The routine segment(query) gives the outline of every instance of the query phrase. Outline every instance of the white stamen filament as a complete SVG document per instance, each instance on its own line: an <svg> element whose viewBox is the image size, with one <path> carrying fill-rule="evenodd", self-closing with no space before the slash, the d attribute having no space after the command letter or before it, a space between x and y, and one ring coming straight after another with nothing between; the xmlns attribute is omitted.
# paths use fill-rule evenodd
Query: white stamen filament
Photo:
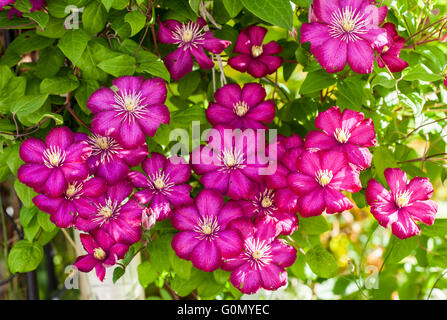
<svg viewBox="0 0 447 320"><path fill-rule="evenodd" d="M242 152L238 150L231 151L229 150L224 150L220 156L219 154L219 158L222 163L220 168L219 171L224 171L228 172L239 168L240 169L244 168L246 166L243 164L244 160L244 156Z"/></svg>
<svg viewBox="0 0 447 320"><path fill-rule="evenodd" d="M360 11L355 9L350 6L347 6L342 9L338 9L332 13L331 22L329 25L329 34L334 38L341 38L342 41L349 42L349 41L354 42L360 39L359 34L363 34L367 33L367 29L368 21Z"/></svg>
<svg viewBox="0 0 447 320"><path fill-rule="evenodd" d="M350 131L348 129L342 128L337 128L334 133L335 138L338 142L342 143L346 143L349 139L351 135Z"/></svg>
<svg viewBox="0 0 447 320"><path fill-rule="evenodd" d="M144 98L142 96L142 92L138 92L138 93L133 90L131 91L121 90L115 94L115 104L113 106L118 113L117 116L122 116L124 121L128 121L130 123L135 120L143 118L145 109L147 105L143 103Z"/></svg>
<svg viewBox="0 0 447 320"><path fill-rule="evenodd" d="M234 113L240 117L242 117L247 114L248 110L249 112L249 107L245 101L239 101L233 105L233 109Z"/></svg>
<svg viewBox="0 0 447 320"><path fill-rule="evenodd" d="M83 187L83 186L82 182L75 182L69 184L65 192L65 198L69 200L78 199L79 199L82 194L81 192Z"/></svg>
<svg viewBox="0 0 447 320"><path fill-rule="evenodd" d="M49 168L53 168L61 166L64 162L66 157L66 155L65 151L62 151L60 147L52 145L43 152L43 156L42 158L45 165Z"/></svg>
<svg viewBox="0 0 447 320"><path fill-rule="evenodd" d="M87 141L91 147L92 151L92 156L96 156L100 155L100 159L101 163L108 162L112 161L117 154L122 151L122 147L118 143L116 140L110 137L104 137L97 135L93 134Z"/></svg>
<svg viewBox="0 0 447 320"><path fill-rule="evenodd" d="M99 247L94 249L94 257L99 260L104 260L106 255L105 251L101 248Z"/></svg>
<svg viewBox="0 0 447 320"><path fill-rule="evenodd" d="M253 45L255 46L252 46L251 50L252 56L256 58L262 55L263 51L263 47L261 46Z"/></svg>
<svg viewBox="0 0 447 320"><path fill-rule="evenodd" d="M211 241L218 237L218 232L220 229L220 225L219 225L216 217L214 217L206 216L205 218L201 218L198 222L196 226L194 227L194 231L199 234L196 237L197 239L202 240L206 239Z"/></svg>
<svg viewBox="0 0 447 320"><path fill-rule="evenodd" d="M166 174L162 171L158 171L150 177L148 183L148 187L153 190L157 190L165 194L170 194L171 190L171 189L175 184L176 183L170 182L170 179L169 174Z"/></svg>
<svg viewBox="0 0 447 320"><path fill-rule="evenodd" d="M407 190L405 191L399 191L395 196L395 202L398 207L398 208L402 208L408 206L410 199L411 196L413 192Z"/></svg>
<svg viewBox="0 0 447 320"><path fill-rule="evenodd" d="M330 183L333 177L333 174L331 170L326 169L324 170L320 169L316 172L315 176L315 180L323 187L324 187Z"/></svg>
<svg viewBox="0 0 447 320"><path fill-rule="evenodd" d="M250 238L245 240L245 252L244 252L246 261L249 261L252 267L254 266L259 269L266 265L270 264L272 262L271 247L266 241L261 241L257 239Z"/></svg>
<svg viewBox="0 0 447 320"><path fill-rule="evenodd" d="M192 47L196 48L203 43L205 39L203 33L203 28L194 22L191 21L180 26L177 26L175 30L172 35L178 47L182 47L186 50Z"/></svg>

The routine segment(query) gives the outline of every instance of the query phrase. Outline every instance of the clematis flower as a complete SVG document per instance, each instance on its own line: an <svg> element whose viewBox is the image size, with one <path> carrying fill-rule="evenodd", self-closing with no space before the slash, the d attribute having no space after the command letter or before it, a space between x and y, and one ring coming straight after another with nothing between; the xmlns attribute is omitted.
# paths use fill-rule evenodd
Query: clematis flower
<svg viewBox="0 0 447 320"><path fill-rule="evenodd" d="M300 197L298 201L298 206L300 214L304 217L316 216L322 214L325 210L328 214L339 213L352 208L353 206L352 202L341 193L342 190L354 193L360 191L361 185L359 178L359 172L348 164L348 160L345 154L337 151L327 151L311 152L307 151L302 154L299 159L297 164L298 172L293 172L288 175L288 183L290 188Z"/></svg>
<svg viewBox="0 0 447 320"><path fill-rule="evenodd" d="M182 207L175 210L171 220L172 225L177 229L181 231L174 236L172 240L172 247L178 256L183 259L191 260L193 265L197 268L208 272L216 270L221 266L222 258L230 258L238 254L242 248L242 239L238 232L227 228L228 224L234 219L243 217L243 213L241 207L231 200L224 204L224 197L219 193L213 190L205 190L199 192L194 204Z"/></svg>
<svg viewBox="0 0 447 320"><path fill-rule="evenodd" d="M88 177L88 167L86 160L91 153L91 149L86 142L76 142L72 131L67 127L56 127L51 130L46 137L45 142L37 138L30 138L22 143L19 152L20 158L26 163L19 168L17 175L19 181L32 188L39 193L44 193L51 197L57 197L62 195L66 190L69 183L76 181L81 181Z"/></svg>
<svg viewBox="0 0 447 320"><path fill-rule="evenodd" d="M374 60L374 54L372 46L376 47L385 45L387 41L386 31L378 26L383 23L387 13L387 6L378 8L368 0L357 0L353 1L335 0L314 0L312 13L310 23L303 23L301 30L301 43L310 42L311 44L310 50L320 64L327 72L332 73L343 70L348 62L352 70L358 73L364 74L372 72Z"/></svg>
<svg viewBox="0 0 447 320"><path fill-rule="evenodd" d="M249 200L239 200L238 202L243 209L245 217L250 218L255 218L255 222L262 221L272 222L276 227L277 235L289 235L298 229L298 218L296 214L278 209L280 207L288 207L287 203L280 204L281 198L277 198L276 190L270 189L261 184L253 194L252 198Z"/></svg>
<svg viewBox="0 0 447 320"><path fill-rule="evenodd" d="M363 113L357 112L352 110L346 109L342 113L336 105L319 114L315 120L316 127L323 131L310 131L306 137L305 148L315 150L334 150L346 153L349 162L356 166L361 170L367 169L371 165L372 155L367 147L372 147L376 144L374 124L371 118L364 119Z"/></svg>
<svg viewBox="0 0 447 320"><path fill-rule="evenodd" d="M287 181L287 177L290 172L297 171L297 160L304 150L304 140L299 136L295 134L289 138L282 135L277 135L277 140L275 144L270 144L268 148L269 158L271 162L276 162L275 166L269 166L269 168L275 168L275 170L265 175L265 183L268 188L276 190L275 191L276 204L279 211L293 213L298 212L298 197L288 186ZM270 151L274 146L276 150L272 155Z"/></svg>
<svg viewBox="0 0 447 320"><path fill-rule="evenodd" d="M106 268L115 264L116 260L124 258L125 255L128 250L128 246L121 243L117 243L106 233L100 230L96 230L93 235L87 234L81 234L80 239L87 254L78 257L74 264L81 272L90 272L94 267L97 275L100 281L103 281L106 273Z"/></svg>
<svg viewBox="0 0 447 320"><path fill-rule="evenodd" d="M211 31L205 31L206 21L199 17L196 23L192 21L183 24L175 20L167 20L163 22L160 21L160 27L158 31L158 38L161 43L173 44L179 46L176 50L170 53L165 57L164 62L173 79L177 81L182 78L187 74L192 71L193 65L193 61L192 57L194 57L202 69L212 69L215 63L206 55L205 50L215 54L219 54L232 43L232 42L215 38Z"/></svg>
<svg viewBox="0 0 447 320"><path fill-rule="evenodd" d="M254 83L249 83L244 85L242 89L238 84L228 84L217 90L214 95L215 102L210 102L208 109L206 110L206 114L209 121L213 126L220 125L230 128L237 128L244 129L248 128L257 129L268 129L267 124L271 123L275 116L275 104L273 100L264 100L266 96L266 91L260 84Z"/></svg>
<svg viewBox="0 0 447 320"><path fill-rule="evenodd" d="M379 46L375 48L377 52L377 62L379 67L383 68L387 67L391 72L399 72L403 70L408 67L408 63L401 59L400 58L400 53L405 43L405 38L399 36L396 30L396 26L391 23L386 23L381 27L386 30L387 34L387 42L385 45Z"/></svg>
<svg viewBox="0 0 447 320"><path fill-rule="evenodd" d="M391 227L392 233L401 239L405 239L420 234L420 228L415 221L421 222L427 225L432 225L436 217L438 206L434 201L429 200L433 193L433 187L428 178L416 177L409 182L405 172L396 168L387 168L384 173L389 186L390 190L386 189L374 179L369 180L366 192L366 198L367 202L371 207L371 212L381 225L386 228Z"/></svg>
<svg viewBox="0 0 447 320"><path fill-rule="evenodd" d="M278 54L282 52L282 48L276 41L271 41L264 45L262 44L268 29L261 27L252 25L242 30L238 37L234 50L235 53L240 53L240 55L232 57L228 60L228 64L233 68L241 72L247 72L252 76L256 78L260 78L273 73L280 67L283 60L282 57L276 56Z"/></svg>
<svg viewBox="0 0 447 320"><path fill-rule="evenodd" d="M207 145L198 147L192 151L190 160L191 166L195 173L202 176L200 182L207 188L214 189L235 200L246 199L250 196L250 192L255 189L257 183L262 182L263 178L261 171L267 166L267 159L264 165L258 144L259 135L254 130L248 129L243 131L239 130L226 129L222 126L218 126L212 130L213 133L209 138ZM264 143L264 137L261 142Z"/></svg>
<svg viewBox="0 0 447 320"><path fill-rule="evenodd" d="M46 1L44 0L30 0L31 5L30 12L33 12L39 10L45 5L46 5ZM23 16L23 12L19 11L15 7L11 7L11 8L8 14L8 19L12 19L13 15L16 15L17 17L21 17ZM17 1L15 0L0 0L0 10L1 12L4 8L5 7L10 5L12 6Z"/></svg>
<svg viewBox="0 0 447 320"><path fill-rule="evenodd" d="M102 177L110 184L115 184L126 178L130 170L129 167L139 166L148 155L147 143L139 144L136 148L130 149L124 148L117 140L109 136L103 136L96 134L92 134L90 137L84 134L82 140L86 141L90 146L92 150L92 154L87 160L90 169L90 173L98 177Z"/></svg>
<svg viewBox="0 0 447 320"><path fill-rule="evenodd" d="M170 120L170 114L168 109L164 104L166 100L167 92L166 84L161 78L145 79L141 77L124 76L113 80L112 88L102 88L94 92L87 102L87 106L94 115L92 122L92 131L104 137L111 137L117 140L119 144L128 149L134 149L143 144L146 140L146 135L153 137L161 123L168 124Z"/></svg>
<svg viewBox="0 0 447 320"><path fill-rule="evenodd" d="M87 212L95 209L90 202L90 198L96 198L100 196L105 192L106 186L106 182L101 178L96 178L87 179L87 180L83 182L76 181L68 184L68 186L63 195L55 198L49 197L46 195L38 195L33 198L33 203L42 211L50 214L50 219L54 224L60 228L67 228L72 227L79 212Z"/></svg>
<svg viewBox="0 0 447 320"><path fill-rule="evenodd" d="M244 294L251 294L255 293L261 288L268 290L275 290L287 284L287 273L285 269L293 264L296 259L296 249L288 245L285 240L275 238L276 229L274 223L267 223L263 222L254 224L247 218L233 220L230 224L229 227L239 231L244 240L243 248L237 257L225 260L221 268L227 271L231 271L230 282Z"/></svg>
<svg viewBox="0 0 447 320"><path fill-rule="evenodd" d="M161 154L153 152L150 157L143 161L142 167L146 174L136 171L132 171L128 175L135 187L144 189L135 193L134 198L141 204L149 204L149 209L154 215L156 220L160 221L169 217L172 211L172 207L176 207L192 203L190 195L192 187L186 182L190 179L191 171L189 164L182 157L172 157L168 159Z"/></svg>
<svg viewBox="0 0 447 320"><path fill-rule="evenodd" d="M140 206L135 200L127 198L131 195L133 188L132 184L128 181L124 180L116 185L109 186L101 196L91 201L93 205L86 210L80 211L76 221L76 226L79 230L89 232L100 229L107 233L114 241L130 245L140 240L141 236L141 221L144 208Z"/></svg>

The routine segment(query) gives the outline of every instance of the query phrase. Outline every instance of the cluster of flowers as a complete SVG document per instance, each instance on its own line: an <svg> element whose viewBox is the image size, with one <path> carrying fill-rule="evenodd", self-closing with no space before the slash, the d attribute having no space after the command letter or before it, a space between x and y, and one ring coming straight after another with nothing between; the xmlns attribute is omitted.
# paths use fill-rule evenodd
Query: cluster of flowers
<svg viewBox="0 0 447 320"><path fill-rule="evenodd" d="M289 137L280 136L266 147L267 157L260 156L262 147L266 142L264 131L275 117L275 102L266 98L266 90L258 83L248 83L243 86L229 84L217 90L206 112L208 120L214 127L206 144L192 150L189 164L181 157L173 156L169 158L153 152L149 158L145 136L154 136L159 126L170 122L169 110L165 105L167 93L166 84L159 78L146 80L141 77L124 76L114 80L111 88L100 88L89 98L87 106L93 114L91 136L72 132L66 127L52 128L44 141L31 137L21 145L20 156L25 163L19 169L17 178L40 194L32 200L39 209L50 214L53 222L60 228L75 227L84 232L80 237L87 254L78 258L75 264L81 271L88 272L94 268L99 278L104 280L105 268L123 257L130 245L141 239L141 223L146 230L159 221L169 218L173 226L180 231L173 237L172 246L179 258L190 260L196 268L209 272L221 268L231 272L230 282L244 293L253 293L261 289L274 290L288 282L286 269L296 261L296 249L279 236L291 235L298 227L297 211L304 217L337 213L352 208L353 204L341 191L358 192L361 188L360 171L370 167L372 156L368 148L376 144L373 122L361 113L334 107L318 115L314 123L319 130L311 131L304 140L296 135ZM414 220L429 224L433 223L437 208L430 199L433 189L427 178L415 178L408 184L404 173L398 169L388 169L385 173L391 188L391 193L371 179L366 192L373 214L383 226L392 226L392 232L402 239L417 234L420 230ZM171 19L160 24L159 40L178 45L178 49L166 57L165 62L174 79L179 79L192 70L192 55L204 69L212 66L202 48L215 53L221 52L230 43L214 38L203 22L200 18L196 23L190 22L183 24ZM262 46L266 29L251 25L239 35L235 49L239 54L228 61L232 66L255 76L262 76L279 68L282 59L274 55L282 50L275 41ZM191 169L198 175L204 188L194 200L190 196ZM255 140L249 142L250 134ZM141 165L141 169L130 170Z"/></svg>
<svg viewBox="0 0 447 320"><path fill-rule="evenodd" d="M18 18L23 16L23 12L20 11L14 7L14 3L18 0L0 0L0 11L4 10L6 8L5 7L9 6L10 8L8 15L8 19L12 19L15 14ZM31 0L29 1L31 5L30 12L35 12L33 11L41 10L44 5L46 5L46 1L44 0Z"/></svg>
<svg viewBox="0 0 447 320"><path fill-rule="evenodd" d="M379 68L387 68L392 72L399 72L408 67L408 63L402 60L399 56L405 42L403 37L398 36L395 25L391 23L383 23L389 9L385 6L379 8L375 6L375 1L365 0L348 1L338 0L314 0L309 12L309 23L303 23L301 30L301 43L311 42L310 50L324 69L330 73L338 72L344 69L347 62L354 72L364 74L371 73L374 65L375 53Z"/></svg>

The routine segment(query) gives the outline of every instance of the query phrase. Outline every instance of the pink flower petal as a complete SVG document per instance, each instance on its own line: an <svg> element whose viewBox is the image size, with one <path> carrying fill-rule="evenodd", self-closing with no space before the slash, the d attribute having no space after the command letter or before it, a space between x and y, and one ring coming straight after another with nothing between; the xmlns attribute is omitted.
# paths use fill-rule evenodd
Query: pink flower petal
<svg viewBox="0 0 447 320"><path fill-rule="evenodd" d="M200 68L205 69L211 69L214 67L214 63L206 54L202 46L197 46L199 47L192 47L190 51L193 56L194 56L200 67Z"/></svg>
<svg viewBox="0 0 447 320"><path fill-rule="evenodd" d="M287 245L285 241L281 239L277 239L270 244L271 248L272 262L273 263L283 268L289 267L295 263L296 257L297 252L295 248L289 245Z"/></svg>
<svg viewBox="0 0 447 320"><path fill-rule="evenodd" d="M26 140L20 145L19 154L21 159L26 162L37 163L43 163L43 159L42 159L44 151L46 150L46 146L44 142L41 140L37 138L31 137Z"/></svg>
<svg viewBox="0 0 447 320"><path fill-rule="evenodd" d="M318 19L323 21L330 25L332 18L332 16L333 12L341 8L339 1L340 0L315 0L313 3L314 14L316 15Z"/></svg>
<svg viewBox="0 0 447 320"><path fill-rule="evenodd" d="M282 286L286 285L287 281L287 273L284 269L277 266L273 264L269 264L260 269L259 272L263 283L262 287L267 290L275 290Z"/></svg>
<svg viewBox="0 0 447 320"><path fill-rule="evenodd" d="M220 253L223 258L229 258L237 256L241 251L243 247L243 243L240 235L237 231L233 230L224 230L226 231L219 232L218 236L215 240L216 245Z"/></svg>
<svg viewBox="0 0 447 320"><path fill-rule="evenodd" d="M301 36L301 43L311 42L311 47L319 47L332 38L329 36L329 29L327 25L319 23L303 23L300 30Z"/></svg>
<svg viewBox="0 0 447 320"><path fill-rule="evenodd" d="M398 214L398 218L397 221L392 224L392 233L401 239L406 239L420 234L420 229L419 227L411 217L405 210L399 210Z"/></svg>
<svg viewBox="0 0 447 320"><path fill-rule="evenodd" d="M47 147L54 146L58 147L62 150L66 149L72 144L74 140L74 136L72 131L67 127L55 127L48 133L45 140L46 142Z"/></svg>
<svg viewBox="0 0 447 320"><path fill-rule="evenodd" d="M95 114L91 122L92 132L105 136L117 137L120 133L121 117L114 111L106 111Z"/></svg>
<svg viewBox="0 0 447 320"><path fill-rule="evenodd" d="M241 87L237 84L227 84L215 92L214 96L216 103L220 105L231 109L232 111L234 104L235 104L241 100L241 96L242 92Z"/></svg>
<svg viewBox="0 0 447 320"><path fill-rule="evenodd" d="M250 63L251 63L252 59L248 54L240 54L242 55L235 56L228 59L228 64L234 69L241 72L246 72Z"/></svg>
<svg viewBox="0 0 447 320"><path fill-rule="evenodd" d="M267 75L269 72L267 65L262 62L258 60L251 60L249 64L248 63L247 71L250 75L256 78L261 78Z"/></svg>
<svg viewBox="0 0 447 320"><path fill-rule="evenodd" d="M144 133L142 129L137 121L124 121L121 123L120 132L118 138L120 144L127 148L134 148L141 144L145 142L145 137Z"/></svg>
<svg viewBox="0 0 447 320"><path fill-rule="evenodd" d="M416 177L410 181L407 187L407 190L411 192L410 201L411 202L419 200L427 200L431 198L433 194L434 188L433 190L433 186L428 178L418 177Z"/></svg>
<svg viewBox="0 0 447 320"><path fill-rule="evenodd" d="M317 60L321 65L327 72L332 73L338 72L344 69L349 58L348 53L348 47L347 43L339 39L331 38L318 47L311 47L311 51L315 56Z"/></svg>
<svg viewBox="0 0 447 320"><path fill-rule="evenodd" d="M217 217L224 203L224 199L222 195L216 191L207 189L200 191L196 198L195 203L198 210L201 216L204 217L210 216L211 217Z"/></svg>
<svg viewBox="0 0 447 320"><path fill-rule="evenodd" d="M407 178L406 173L400 169L396 168L389 168L384 171L384 174L387 181L392 193L395 194L400 191L406 191L408 182Z"/></svg>
<svg viewBox="0 0 447 320"><path fill-rule="evenodd" d="M174 80L177 81L182 78L187 74L192 71L193 65L192 55L189 50L184 50L183 48L179 48L167 55L164 60L165 65L170 73Z"/></svg>
<svg viewBox="0 0 447 320"><path fill-rule="evenodd" d="M215 271L220 267L221 263L221 256L219 251L214 241L201 240L198 245L194 247L190 256L191 261L194 267L207 272Z"/></svg>
<svg viewBox="0 0 447 320"><path fill-rule="evenodd" d="M180 232L174 235L173 239L171 244L173 249L180 258L190 260L191 254L194 249L200 242L196 237L197 233L190 231L183 231L185 232Z"/></svg>
<svg viewBox="0 0 447 320"><path fill-rule="evenodd" d="M204 32L204 36L205 40L203 46L206 50L215 54L219 54L228 47L231 43L231 41L224 40L216 38L213 35L210 31Z"/></svg>
<svg viewBox="0 0 447 320"><path fill-rule="evenodd" d="M326 210L327 214L340 213L346 210L353 208L353 203L341 193L339 191L329 188L325 188L324 190L324 194L326 206Z"/></svg>
<svg viewBox="0 0 447 320"><path fill-rule="evenodd" d="M129 167L120 159L116 159L111 161L106 161L98 166L96 173L97 176L103 178L111 184L115 184L126 177L129 171Z"/></svg>
<svg viewBox="0 0 447 320"><path fill-rule="evenodd" d="M324 194L324 189L317 188L299 198L298 203L299 213L304 217L308 217L320 215L324 211L325 207Z"/></svg>
<svg viewBox="0 0 447 320"><path fill-rule="evenodd" d="M186 206L182 207L176 209L170 219L171 222L174 227L175 228L182 231L193 231L196 226L200 218L200 216L195 206L191 205Z"/></svg>
<svg viewBox="0 0 447 320"><path fill-rule="evenodd" d="M243 86L241 96L241 100L245 102L246 102L249 107L254 107L263 102L266 96L266 92L265 90L260 84L256 83L248 83Z"/></svg>
<svg viewBox="0 0 447 320"><path fill-rule="evenodd" d="M113 105L116 104L115 97L115 93L109 88L104 87L95 91L90 97L87 102L87 107L93 114L104 111L109 111L113 110Z"/></svg>
<svg viewBox="0 0 447 320"><path fill-rule="evenodd" d="M347 52L348 60L349 64L353 71L362 74L367 74L372 72L374 60L374 54L372 48L366 40L357 40L359 41L349 43Z"/></svg>
<svg viewBox="0 0 447 320"><path fill-rule="evenodd" d="M144 115L144 119L137 120L140 126L144 133L150 136L154 136L161 123L162 124L170 124L170 113L168 108L164 105L152 105L142 110Z"/></svg>
<svg viewBox="0 0 447 320"><path fill-rule="evenodd" d="M246 263L242 265L233 271L230 277L230 281L233 285L235 287L245 294L252 294L256 292L261 288L262 282L261 277L258 270L250 267L250 263L246 261Z"/></svg>
<svg viewBox="0 0 447 320"><path fill-rule="evenodd" d="M418 201L414 202L410 205L401 209L407 212L414 219L423 223L427 225L432 225L436 218L436 214L438 209L438 205L434 201L430 200L423 201Z"/></svg>
<svg viewBox="0 0 447 320"><path fill-rule="evenodd" d="M155 78L153 79L148 79L143 82L139 91L144 99L143 103L149 105L162 105L166 102L167 94L167 88L165 82L160 78Z"/></svg>

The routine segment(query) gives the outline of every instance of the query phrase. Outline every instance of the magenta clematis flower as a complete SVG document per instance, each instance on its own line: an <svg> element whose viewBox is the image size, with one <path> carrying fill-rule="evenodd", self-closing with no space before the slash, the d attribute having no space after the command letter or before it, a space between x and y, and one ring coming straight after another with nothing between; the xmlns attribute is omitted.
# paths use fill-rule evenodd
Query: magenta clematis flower
<svg viewBox="0 0 447 320"><path fill-rule="evenodd" d="M88 232L95 230L100 229L109 234L114 241L131 245L141 239L141 221L144 208L140 206L135 200L127 198L131 195L133 188L132 184L125 180L113 186L108 186L105 193L96 199L92 199L93 206L84 209L87 210L80 211L76 221L76 227L80 230Z"/></svg>
<svg viewBox="0 0 447 320"><path fill-rule="evenodd" d="M378 8L368 0L357 0L353 1L337 0L314 0L312 13L310 23L303 23L301 30L301 43L310 42L311 46L310 50L320 64L327 72L332 73L343 70L347 62L354 72L364 74L372 72L374 61L374 54L372 46L378 46L385 45L387 41L386 31L378 26L384 21L388 10L386 6Z"/></svg>
<svg viewBox="0 0 447 320"><path fill-rule="evenodd" d="M92 154L87 160L90 169L90 173L98 177L102 177L110 184L115 184L126 178L130 170L129 167L134 167L140 165L147 156L148 154L147 144L145 142L135 148L131 149L124 148L117 140L109 136L103 136L95 134L88 136L83 134L82 140L86 141L91 146Z"/></svg>
<svg viewBox="0 0 447 320"><path fill-rule="evenodd" d="M241 72L247 72L252 76L256 78L260 78L273 73L281 66L283 59L276 55L282 52L282 47L277 42L272 41L264 45L262 44L268 29L261 27L252 25L242 30L238 37L234 50L235 53L240 53L240 55L232 57L228 60L228 64L233 68Z"/></svg>
<svg viewBox="0 0 447 320"><path fill-rule="evenodd" d="M207 117L209 121L213 126L220 125L230 128L237 128L244 129L248 128L257 129L268 129L267 124L271 123L275 116L275 104L273 100L264 100L266 96L266 91L260 84L254 83L249 83L244 85L242 89L238 84L229 84L219 89L215 92L214 97L216 102L211 102L206 112Z"/></svg>
<svg viewBox="0 0 447 320"><path fill-rule="evenodd" d="M178 256L183 259L190 260L196 268L209 272L217 269L221 266L222 258L230 258L236 256L242 249L242 239L238 232L227 228L228 224L234 219L243 217L243 213L241 208L237 203L230 201L224 204L224 197L219 193L213 190L206 189L199 192L194 204L178 208L174 212L171 218L171 222L174 227L181 231L174 236L172 240L172 247Z"/></svg>
<svg viewBox="0 0 447 320"><path fill-rule="evenodd" d="M220 125L214 128L206 146L200 146L193 150L190 160L191 166L195 173L202 176L200 182L207 188L214 189L235 200L248 199L251 191L256 188L256 184L262 182L263 178L261 171L267 166L267 158L264 165L259 149L258 143L259 135L254 130L248 129L243 131L239 130L226 129ZM264 137L261 142L264 143Z"/></svg>
<svg viewBox="0 0 447 320"><path fill-rule="evenodd" d="M39 193L44 193L51 197L57 197L62 195L66 190L69 183L76 181L81 181L88 177L88 167L86 160L91 153L91 149L86 142L76 142L72 131L67 127L56 127L51 130L46 137L45 142L37 138L30 138L23 142L19 150L20 158L26 163L19 168L17 175L19 180Z"/></svg>
<svg viewBox="0 0 447 320"><path fill-rule="evenodd" d="M88 212L96 208L91 204L90 199L99 197L105 192L106 186L106 182L101 178L92 178L82 182L73 182L68 184L68 186L63 195L55 198L52 198L45 195L38 195L33 198L33 202L40 210L50 214L50 219L54 224L60 228L67 228L72 227L79 212Z"/></svg>
<svg viewBox="0 0 447 320"><path fill-rule="evenodd" d="M145 79L141 77L124 76L113 80L112 88L102 88L93 93L87 102L87 106L94 115L92 122L92 131L104 137L110 137L114 138L124 147L128 149L134 149L143 144L146 139L145 135L154 136L161 123L168 124L170 120L170 114L168 109L164 104L166 100L167 92L166 84L161 78Z"/></svg>
<svg viewBox="0 0 447 320"><path fill-rule="evenodd" d="M392 233L401 239L405 239L420 234L420 228L416 223L417 220L427 225L432 225L436 217L438 207L436 203L430 199L433 193L433 187L428 178L416 177L409 182L405 172L396 168L387 168L384 173L391 191L386 189L374 179L369 180L366 192L366 198L367 202L371 207L371 212L381 225L386 228L391 225Z"/></svg>
<svg viewBox="0 0 447 320"><path fill-rule="evenodd" d="M46 5L46 1L44 0L30 0L31 6L30 12L33 12L39 10L45 5ZM13 15L15 15L18 17L22 17L24 13L20 11L15 8L16 7L11 7L11 8L8 14L8 19L12 19ZM0 0L0 11L2 11L3 10L5 6L13 5L17 1L15 0Z"/></svg>
<svg viewBox="0 0 447 320"><path fill-rule="evenodd" d="M316 216L322 214L324 210L329 214L338 213L353 208L352 202L341 193L342 190L354 193L361 190L361 183L359 179L359 171L349 165L348 160L345 154L337 151L327 151L311 152L307 151L302 154L299 159L297 164L298 172L293 172L288 175L288 183L290 188L300 197L298 201L298 206L300 214L304 217Z"/></svg>
<svg viewBox="0 0 447 320"><path fill-rule="evenodd" d="M230 282L244 294L252 294L257 292L261 287L267 290L275 290L287 283L287 273L285 269L293 264L296 259L296 249L288 245L285 240L275 238L276 231L274 223L261 222L254 224L247 218L233 220L228 227L238 230L243 237L244 241L244 246L239 255L234 258L226 259L221 268L227 271L231 271Z"/></svg>
<svg viewBox="0 0 447 320"><path fill-rule="evenodd" d="M153 152L150 157L143 161L142 167L146 174L136 171L132 171L128 175L135 187L144 189L135 193L134 198L141 204L149 204L149 209L155 216L156 220L160 221L169 217L172 211L172 207L176 207L189 204L193 201L190 196L191 186L187 183L191 174L191 170L189 165L182 157L172 157L168 159L161 154Z"/></svg>
<svg viewBox="0 0 447 320"><path fill-rule="evenodd" d="M335 106L319 114L315 120L316 127L323 131L311 131L306 137L305 148L315 150L334 150L346 153L349 162L356 166L361 170L367 169L371 165L372 155L367 147L372 147L376 144L374 124L371 118L364 119L364 114L353 110L345 109L342 114L339 107Z"/></svg>
<svg viewBox="0 0 447 320"><path fill-rule="evenodd" d="M114 265L118 259L122 259L128 250L128 246L121 243L117 243L106 233L100 230L96 230L93 235L87 234L81 234L80 239L87 254L78 257L74 264L81 272L90 272L94 267L97 275L100 281L103 281L106 273L106 267Z"/></svg>
<svg viewBox="0 0 447 320"><path fill-rule="evenodd" d="M379 67L383 68L387 67L391 72L399 72L403 70L408 67L408 63L401 59L400 58L400 53L405 43L405 38L399 36L396 29L395 25L391 23L386 23L381 27L386 30L388 39L387 44L375 48L377 52L377 62Z"/></svg>
<svg viewBox="0 0 447 320"><path fill-rule="evenodd" d="M288 207L287 203L280 204L279 202L285 199L277 198L276 190L270 189L261 184L253 194L252 198L249 200L239 200L238 202L243 209L245 217L250 218L255 217L255 223L264 220L273 223L276 227L277 235L289 235L298 229L298 218L296 213L292 213L278 209L280 207Z"/></svg>
<svg viewBox="0 0 447 320"><path fill-rule="evenodd" d="M293 133L293 136L289 137L278 135L276 144L269 144L268 150L270 161L276 162L276 166L269 166L269 168L274 168L276 169L265 176L265 182L268 188L276 190L275 191L276 204L279 211L293 213L298 212L298 197L288 186L287 181L287 177L290 172L297 171L297 160L304 150L304 140L299 136ZM274 146L276 149L276 157L275 157L269 153Z"/></svg>
<svg viewBox="0 0 447 320"><path fill-rule="evenodd" d="M190 21L183 24L175 20L167 20L163 22L160 21L160 27L158 31L158 38L160 42L178 45L177 49L166 56L164 62L173 79L177 81L182 78L187 74L192 71L193 65L193 55L201 69L212 69L215 63L206 55L205 50L215 54L219 54L232 43L232 42L215 38L211 31L205 31L206 21L199 17L196 23Z"/></svg>

